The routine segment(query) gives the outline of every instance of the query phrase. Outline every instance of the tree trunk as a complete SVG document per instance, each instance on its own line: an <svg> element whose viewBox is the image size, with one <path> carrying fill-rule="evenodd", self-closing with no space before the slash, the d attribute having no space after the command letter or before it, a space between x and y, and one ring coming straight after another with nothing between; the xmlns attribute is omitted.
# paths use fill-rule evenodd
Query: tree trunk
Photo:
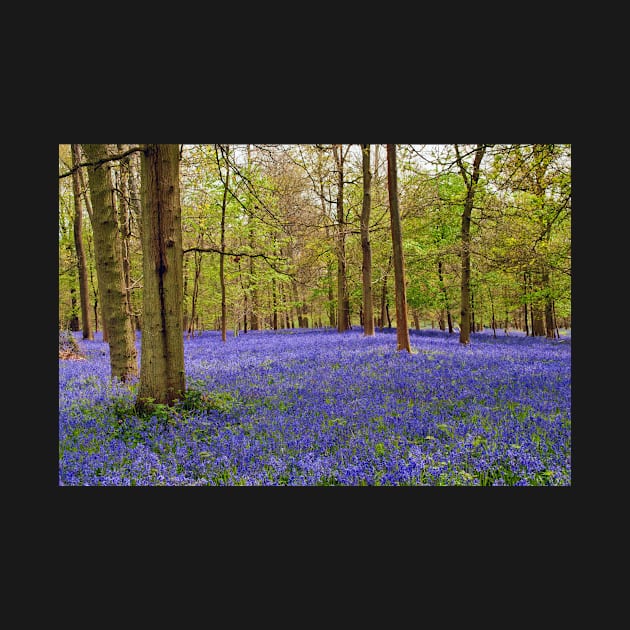
<svg viewBox="0 0 630 630"><path fill-rule="evenodd" d="M90 325L89 310L89 298L88 275L87 260L85 250L83 245L81 192L79 170L73 171L72 180L75 211L74 220L74 240L77 257L78 272L79 280L80 305L83 335L83 339L89 340L93 340L93 333ZM72 164L73 168L80 164L81 160L80 152L78 144L71 144L72 158Z"/></svg>
<svg viewBox="0 0 630 630"><path fill-rule="evenodd" d="M388 301L387 290L387 282L391 267L392 259L391 255L389 256L387 268L383 276L383 279L381 291L381 303L380 316L379 321L381 330L383 330L385 326L385 322L386 316L389 323L389 328L391 328L391 321L389 318ZM387 316L385 315L387 310Z"/></svg>
<svg viewBox="0 0 630 630"><path fill-rule="evenodd" d="M443 277L443 265L442 260L438 260L438 277L439 281L440 289L443 295L444 305L447 317L448 328L449 334L453 334L453 326L451 313L451 309L449 301L448 292L447 292Z"/></svg>
<svg viewBox="0 0 630 630"><path fill-rule="evenodd" d="M122 249L123 267L128 308L132 318L134 312L131 295L131 233L132 235L131 222L130 198L129 187L130 177L129 156L120 160L119 193L120 222ZM128 144L117 144L119 152L125 152L128 148Z"/></svg>
<svg viewBox="0 0 630 630"><path fill-rule="evenodd" d="M374 336L375 332L374 327L374 311L373 306L371 260L371 246L369 236L369 228L371 208L371 184L370 161L370 144L362 144L363 188L363 199L361 219L362 274L363 304L362 318L365 336Z"/></svg>
<svg viewBox="0 0 630 630"><path fill-rule="evenodd" d="M147 144L142 156L142 210L143 292L143 315L140 384L136 403L139 408L150 408L155 404L171 405L185 393L183 329L183 263L179 173L179 146L175 144Z"/></svg>
<svg viewBox="0 0 630 630"><path fill-rule="evenodd" d="M277 296L276 281L275 277L272 277L272 306L273 310L272 325L273 330L278 330L278 311Z"/></svg>
<svg viewBox="0 0 630 630"><path fill-rule="evenodd" d="M338 332L343 332L349 329L349 302L347 285L345 239L344 189L344 170L343 168L344 158L341 144L333 144L333 151L337 168L337 177L338 181L337 190L337 301L338 305L337 326Z"/></svg>
<svg viewBox="0 0 630 630"><path fill-rule="evenodd" d="M220 277L221 295L221 331L222 341L225 342L227 334L227 318L226 293L224 267L225 251L225 220L229 179L229 166L227 163L227 154L229 149L229 145L225 148L221 145L219 145L222 155L226 161L226 176L223 182L223 194L222 203L221 224L220 228L221 232L221 247L219 273ZM221 168L219 162L218 153L217 155L217 164L220 172Z"/></svg>
<svg viewBox="0 0 630 630"><path fill-rule="evenodd" d="M528 291L528 283L527 274L526 271L523 275L524 279L524 285L523 306L524 324L525 328L526 336L529 336L530 332L529 333L528 318L528 301L527 297Z"/></svg>
<svg viewBox="0 0 630 630"><path fill-rule="evenodd" d="M402 243L402 231L398 200L397 179L396 144L387 144L388 168L388 186L390 210L390 219L392 239L395 283L396 316L397 330L397 351L405 350L411 353L408 320L406 294L406 282L404 257Z"/></svg>
<svg viewBox="0 0 630 630"><path fill-rule="evenodd" d="M546 264L543 269L542 278L542 283L545 288L545 299L544 306L545 322L546 336L551 339L555 338L555 326L553 312L553 302L550 296L550 281L548 269L547 269Z"/></svg>
<svg viewBox="0 0 630 630"><path fill-rule="evenodd" d="M188 338L194 335L195 326L195 322L197 314L197 305L200 283L201 266L202 258L202 253L194 251L194 272L193 289L191 299L191 310L190 319L188 327ZM203 236L202 234L199 247L203 248Z"/></svg>
<svg viewBox="0 0 630 630"><path fill-rule="evenodd" d="M532 329L532 336L545 336L544 313L543 301L536 294L540 292L541 282L539 278L539 273L534 273L530 275L532 299L530 306L531 321Z"/></svg>
<svg viewBox="0 0 630 630"><path fill-rule="evenodd" d="M462 177L466 185L467 190L462 217L461 232L461 258L462 262L461 285L460 336L459 342L466 345L470 342L471 312L470 282L471 276L470 227L474 198L480 173L480 164L485 152L485 145L477 144L473 164L473 172L469 175L464 166L459 153L458 145L455 145L457 160Z"/></svg>
<svg viewBox="0 0 630 630"><path fill-rule="evenodd" d="M97 275L101 298L101 306L103 317L103 331L107 333L110 351L111 376L125 382L138 374L137 355L135 341L135 331L132 324L131 315L128 310L122 261L121 240L114 201L115 197L111 175L111 166L106 162L96 167L89 167L88 173L93 214L93 230ZM103 144L87 144L82 146L88 160L92 162L108 158L108 146Z"/></svg>
<svg viewBox="0 0 630 630"><path fill-rule="evenodd" d="M414 322L414 326L416 330L420 330L420 321L419 314L417 309L412 309L412 317Z"/></svg>
<svg viewBox="0 0 630 630"><path fill-rule="evenodd" d="M251 304L250 327L252 331L256 331L260 329L259 314L259 300L255 274L254 257L249 257L249 286L251 293ZM255 251L255 233L253 225L250 225L249 230L249 242L251 250Z"/></svg>
<svg viewBox="0 0 630 630"><path fill-rule="evenodd" d="M332 263L327 266L327 286L328 308L328 312L329 324L332 328L336 327L336 312L334 306L333 279Z"/></svg>

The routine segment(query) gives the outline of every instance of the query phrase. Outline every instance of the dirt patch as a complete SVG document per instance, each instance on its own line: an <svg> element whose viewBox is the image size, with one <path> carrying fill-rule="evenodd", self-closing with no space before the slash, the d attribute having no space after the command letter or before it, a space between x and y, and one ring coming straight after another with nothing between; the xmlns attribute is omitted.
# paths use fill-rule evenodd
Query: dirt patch
<svg viewBox="0 0 630 630"><path fill-rule="evenodd" d="M68 360L84 360L86 358L77 353L69 350L59 350L59 359Z"/></svg>

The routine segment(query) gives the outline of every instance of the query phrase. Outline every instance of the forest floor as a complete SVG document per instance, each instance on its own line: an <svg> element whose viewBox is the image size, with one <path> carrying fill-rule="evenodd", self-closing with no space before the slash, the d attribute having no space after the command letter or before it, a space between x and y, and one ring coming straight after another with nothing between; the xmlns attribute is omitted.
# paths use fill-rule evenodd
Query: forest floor
<svg viewBox="0 0 630 630"><path fill-rule="evenodd" d="M396 329L378 331L374 337L366 337L356 328L343 334L331 329L295 329L241 333L222 342L220 332L206 331L184 341L187 393L174 408L160 408L151 416L139 416L134 406L138 382L124 384L110 379L109 348L98 332L94 341L84 341L75 333L79 350L59 352L59 485L571 485L571 331L561 331L561 339L531 338L517 331L494 335L491 329L472 335L470 346L459 345L457 335L437 330L410 331L413 353L396 352ZM136 342L140 359L141 334Z"/></svg>
<svg viewBox="0 0 630 630"><path fill-rule="evenodd" d="M59 359L66 360L85 360L85 357L78 353L71 350L59 350Z"/></svg>

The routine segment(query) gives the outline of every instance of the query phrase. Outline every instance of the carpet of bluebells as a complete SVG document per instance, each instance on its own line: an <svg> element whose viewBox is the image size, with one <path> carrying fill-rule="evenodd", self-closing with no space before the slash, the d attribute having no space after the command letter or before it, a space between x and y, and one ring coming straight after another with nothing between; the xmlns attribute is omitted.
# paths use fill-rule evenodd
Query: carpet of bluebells
<svg viewBox="0 0 630 630"><path fill-rule="evenodd" d="M153 414L138 415L134 410L137 382L126 384L110 380L109 349L97 332L95 341L84 341L75 333L84 360L59 360L59 485L90 485L125 486L270 485L356 485L473 486L478 485L571 486L571 337L565 330L556 341L515 332L493 334L490 329L473 335L469 346L459 344L458 335L436 330L411 331L412 354L396 351L396 330L379 331L369 339L357 328L342 334L330 329L299 329L247 332L222 342L219 332L207 331L184 341L187 393L174 407L157 406Z"/></svg>

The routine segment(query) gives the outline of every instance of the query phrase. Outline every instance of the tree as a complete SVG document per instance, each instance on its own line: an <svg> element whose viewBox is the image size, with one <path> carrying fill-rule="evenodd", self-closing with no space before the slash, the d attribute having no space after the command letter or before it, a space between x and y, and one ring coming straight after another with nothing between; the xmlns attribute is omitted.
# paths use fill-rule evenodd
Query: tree
<svg viewBox="0 0 630 630"><path fill-rule="evenodd" d="M399 208L397 179L396 144L387 144L388 170L388 185L390 209L390 215L395 283L396 317L397 327L397 351L404 350L411 353L408 320L406 294L406 284L401 222Z"/></svg>
<svg viewBox="0 0 630 630"><path fill-rule="evenodd" d="M221 208L221 222L220 226L221 232L221 239L220 244L221 250L219 264L219 273L221 289L221 329L222 341L226 343L227 327L227 316L226 297L225 274L224 270L225 260L225 219L226 213L227 197L229 186L229 164L227 161L229 149L229 145L225 146L221 145L215 145L215 153L217 165L223 186L223 192ZM225 180L223 177L217 149L219 149L222 157L226 163L226 169Z"/></svg>
<svg viewBox="0 0 630 630"><path fill-rule="evenodd" d="M333 144L333 152L335 160L337 172L337 266L337 298L338 306L337 329L340 333L350 329L349 303L346 268L346 253L345 249L346 231L346 225L344 209L344 165L345 155L343 151L343 145L339 144Z"/></svg>
<svg viewBox="0 0 630 630"><path fill-rule="evenodd" d="M188 333L234 325L236 330L328 325L337 329L340 315L358 314L365 335L370 323L368 287L372 290L374 326L395 327L395 284L386 145L228 145L182 145L179 166L184 257L183 276L184 319ZM570 145L486 145L474 196L469 195L476 145L396 145L396 187L404 249L405 295L409 328L429 325L454 332L462 293L462 264L468 250L469 276L469 311L463 322L471 337L486 324L498 330L505 325L544 335L571 324ZM60 188L59 277L60 323L80 331L80 244L73 242L73 218L77 219L71 176L78 175L83 213L93 214L81 180L82 169L120 173L114 200L121 246L127 245L123 265L128 301L141 322L143 293L140 205L133 188L141 178L139 145L109 145L107 155L70 166L72 145L60 145L60 178L68 178ZM97 283L92 218L82 224L92 325L105 334L103 283Z"/></svg>
<svg viewBox="0 0 630 630"><path fill-rule="evenodd" d="M77 258L77 262L79 279L80 301L82 323L83 339L93 340L93 333L90 325L89 308L88 269L85 250L83 244L83 229L81 195L81 189L79 177L81 172L77 169L72 174L73 191L75 211L74 222L74 240ZM80 149L78 144L71 144L72 158L72 164L74 168L81 162Z"/></svg>
<svg viewBox="0 0 630 630"><path fill-rule="evenodd" d="M122 260L121 240L115 205L115 194L112 179L108 144L84 144L82 147L87 159L94 164L88 168L88 176L93 217L92 224L97 273L103 318L108 337L110 352L111 376L125 382L137 375L138 371L134 329L128 307Z"/></svg>
<svg viewBox="0 0 630 630"><path fill-rule="evenodd" d="M371 183L370 160L370 144L362 144L363 192L363 198L361 218L362 273L363 307L364 335L369 336L374 336L374 312L373 308L371 258L371 248L369 234L369 230L371 206Z"/></svg>
<svg viewBox="0 0 630 630"><path fill-rule="evenodd" d="M143 257L143 315L140 380L136 404L139 409L150 408L156 404L171 405L185 393L184 353L183 338L183 259L179 175L179 146L175 144L149 144L144 147L141 159L142 195L142 232L141 236Z"/></svg>
<svg viewBox="0 0 630 630"><path fill-rule="evenodd" d="M462 256L460 319L460 336L459 340L461 344L468 344L470 340L471 318L471 289L470 285L471 269L470 230L471 218L474 200L480 173L480 165L487 145L479 144L475 147L472 173L468 172L460 155L459 146L455 144L457 163L466 186L466 196L462 215L461 234L461 248Z"/></svg>

